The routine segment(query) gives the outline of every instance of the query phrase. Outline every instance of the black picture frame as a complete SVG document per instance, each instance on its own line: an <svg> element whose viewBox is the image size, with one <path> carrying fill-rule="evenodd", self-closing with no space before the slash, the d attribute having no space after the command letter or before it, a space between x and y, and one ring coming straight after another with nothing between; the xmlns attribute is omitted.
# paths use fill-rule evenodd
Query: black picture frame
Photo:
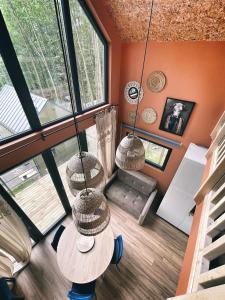
<svg viewBox="0 0 225 300"><path fill-rule="evenodd" d="M168 97L165 104L164 109L161 120L159 129L176 135L182 136L184 133L186 127L189 120L194 107L196 103L192 101L184 100Z"/></svg>

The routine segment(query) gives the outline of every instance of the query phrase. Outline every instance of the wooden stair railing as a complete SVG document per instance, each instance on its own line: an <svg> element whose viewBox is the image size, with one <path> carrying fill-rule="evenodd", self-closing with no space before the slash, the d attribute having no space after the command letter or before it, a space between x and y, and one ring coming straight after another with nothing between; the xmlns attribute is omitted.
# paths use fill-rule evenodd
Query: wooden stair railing
<svg viewBox="0 0 225 300"><path fill-rule="evenodd" d="M174 297L169 299L179 300L210 299L217 300L221 299L225 300L225 112L224 112L211 134L212 142L207 154L208 160L211 156L211 161L210 170L207 178L203 183L195 197L196 202L203 200L203 208L198 233L189 281L188 287L186 295Z"/></svg>
<svg viewBox="0 0 225 300"><path fill-rule="evenodd" d="M197 292L190 294L188 294L171 298L168 298L168 300L207 300L224 300L224 297L225 285L221 285L219 286L211 287L211 288Z"/></svg>

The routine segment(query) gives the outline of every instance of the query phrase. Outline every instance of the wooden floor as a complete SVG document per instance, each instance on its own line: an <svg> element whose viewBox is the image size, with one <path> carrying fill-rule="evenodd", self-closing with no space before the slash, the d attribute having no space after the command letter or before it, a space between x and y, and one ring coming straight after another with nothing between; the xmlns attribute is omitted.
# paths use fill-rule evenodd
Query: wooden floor
<svg viewBox="0 0 225 300"><path fill-rule="evenodd" d="M52 224L56 223L58 220L62 218L65 213L64 209L51 179L50 175L48 173L45 175L37 179L29 186L20 192L16 194L15 199L17 203L24 211L43 234L45 232L50 228ZM60 173L64 186L66 193L71 204L73 204L74 198L71 193L68 186L66 179L66 169L67 163L63 163L65 164L60 165L58 169Z"/></svg>
<svg viewBox="0 0 225 300"><path fill-rule="evenodd" d="M111 224L115 235L122 233L124 241L124 255L120 263L119 270L114 266L109 266L103 279L98 279L96 289L98 300L160 300L175 295L180 270L187 241L187 236L154 214L150 214L146 223L143 227L139 226L134 218L110 202L111 216ZM54 232L33 248L30 264L17 276L17 293L25 295L26 300L61 300L68 299L66 295L72 284L62 276L57 265L56 256L50 245ZM63 223L68 224L72 221L71 217L67 217Z"/></svg>

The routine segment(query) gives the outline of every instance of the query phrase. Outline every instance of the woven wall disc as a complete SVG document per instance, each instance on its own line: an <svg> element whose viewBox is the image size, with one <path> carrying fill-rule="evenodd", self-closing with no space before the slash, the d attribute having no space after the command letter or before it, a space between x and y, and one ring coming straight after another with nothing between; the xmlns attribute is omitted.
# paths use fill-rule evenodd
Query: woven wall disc
<svg viewBox="0 0 225 300"><path fill-rule="evenodd" d="M161 71L155 71L151 73L150 74L147 80L147 85L149 89L153 92L158 93L156 92L160 92L164 89L166 82L166 78L165 74Z"/></svg>
<svg viewBox="0 0 225 300"><path fill-rule="evenodd" d="M144 122L148 124L152 124L156 121L157 117L157 112L152 108L147 108L143 110L141 115Z"/></svg>
<svg viewBox="0 0 225 300"><path fill-rule="evenodd" d="M139 98L139 103L140 103L143 97L144 92L142 86L141 88L139 82L133 81L126 83L126 85L124 91L124 96L128 103L133 104L137 104ZM140 91L140 96L139 93L139 89Z"/></svg>
<svg viewBox="0 0 225 300"><path fill-rule="evenodd" d="M131 110L131 111L128 112L128 118L129 124L133 124L135 120L136 111ZM140 120L140 116L138 112L137 115L136 120L139 121Z"/></svg>

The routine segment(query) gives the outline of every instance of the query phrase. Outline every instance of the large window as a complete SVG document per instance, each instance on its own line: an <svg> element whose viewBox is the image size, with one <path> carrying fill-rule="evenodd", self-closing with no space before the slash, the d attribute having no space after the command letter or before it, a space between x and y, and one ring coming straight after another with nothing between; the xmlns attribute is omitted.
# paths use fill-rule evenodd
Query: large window
<svg viewBox="0 0 225 300"><path fill-rule="evenodd" d="M48 231L50 227L65 215L65 211L54 186L43 159L40 154L32 159L1 175L0 179L3 186L11 195L11 196L31 220L34 224L43 234Z"/></svg>
<svg viewBox="0 0 225 300"><path fill-rule="evenodd" d="M40 120L42 124L64 117L71 113L71 109L68 85L63 55L56 16L54 6L54 1L34 0L29 1L23 0L12 0L8 1L4 0L1 6L2 12L19 61L27 84L29 88L34 105Z"/></svg>
<svg viewBox="0 0 225 300"><path fill-rule="evenodd" d="M82 108L86 109L104 102L105 95L104 94L104 50L105 52L104 45L100 38L97 34L89 20L80 6L78 1L70 0L70 4L72 25L73 34L76 52L77 63L78 65L78 70Z"/></svg>
<svg viewBox="0 0 225 300"><path fill-rule="evenodd" d="M170 155L172 150L169 148L156 143L143 138L140 139L142 140L145 150L145 162L153 166L162 170L164 170L168 161Z"/></svg>
<svg viewBox="0 0 225 300"><path fill-rule="evenodd" d="M74 197L70 191L69 188L66 177L66 168L68 160L74 155L79 152L77 138L72 138L52 148L52 152L61 178L68 198L71 205L72 206L74 201Z"/></svg>
<svg viewBox="0 0 225 300"><path fill-rule="evenodd" d="M32 133L38 145L40 140L61 131L72 126L70 119L73 115L71 101L74 105L76 115L103 104L107 101L107 42L90 12L85 1L81 0L48 0L0 0L0 134L0 144L6 143L27 134L28 141ZM42 153L24 162L23 155L19 156L18 165L0 174L0 194L22 219L27 226L33 240L37 242L70 211L74 198L69 191L66 179L66 162L79 150L76 136L57 145L57 139L47 146ZM82 150L86 150L91 138L92 133L90 128L87 139L85 131L79 134ZM32 148L30 141L19 146L20 141L14 141L9 153L16 151L25 145ZM97 150L91 141L91 152ZM50 126L57 122L55 132ZM8 153L1 153L2 157L7 157ZM43 128L48 128L40 134Z"/></svg>
<svg viewBox="0 0 225 300"><path fill-rule="evenodd" d="M76 112L79 114L86 110L106 102L107 88L107 43L84 1L75 1L15 0L0 0L0 7L4 20L0 26L1 48L5 47L4 43L7 39L7 48L10 43L8 39L12 41L12 50L5 54L0 63L0 93L7 91L15 94L16 87L30 90L27 99L20 95L13 97L15 102L23 102L23 107L30 102L39 120L31 129L44 126L52 122L56 122L72 116L71 100L73 101ZM2 124L0 119L1 132L0 138L4 139L11 135L24 131L24 126L18 126L16 133L7 128L7 124ZM16 61L20 64L15 64L14 69L21 73L16 82L11 83L9 78L13 75L14 70L8 71L8 65ZM32 125L33 118L27 109L24 117L24 123ZM14 123L22 123L19 114L14 117ZM6 25L9 36L3 33ZM7 102L5 97L4 101L10 107L11 101ZM4 62L9 75L4 69ZM7 114L3 110L1 114Z"/></svg>
<svg viewBox="0 0 225 300"><path fill-rule="evenodd" d="M0 141L10 136L16 135L22 132L29 130L30 126L27 119L20 102L17 93L13 87L10 79L2 59L0 55Z"/></svg>

